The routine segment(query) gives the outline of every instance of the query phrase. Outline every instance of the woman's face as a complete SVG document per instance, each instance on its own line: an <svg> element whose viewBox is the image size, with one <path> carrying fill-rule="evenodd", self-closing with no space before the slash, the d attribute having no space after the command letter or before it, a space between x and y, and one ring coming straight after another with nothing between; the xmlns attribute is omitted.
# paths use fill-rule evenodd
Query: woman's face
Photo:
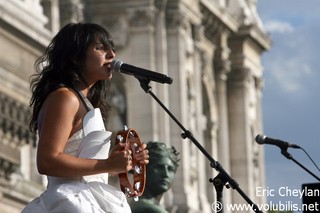
<svg viewBox="0 0 320 213"><path fill-rule="evenodd" d="M111 63L115 57L115 54L111 47L107 47L99 41L100 42L97 41L90 45L87 50L86 55L84 66L84 76L86 80L89 84L94 84L96 81L101 80L110 80L112 77Z"/></svg>

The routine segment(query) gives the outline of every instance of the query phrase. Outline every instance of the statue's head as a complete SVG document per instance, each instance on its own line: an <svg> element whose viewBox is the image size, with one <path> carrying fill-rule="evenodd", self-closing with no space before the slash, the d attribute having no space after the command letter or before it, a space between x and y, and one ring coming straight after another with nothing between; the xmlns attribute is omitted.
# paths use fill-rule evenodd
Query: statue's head
<svg viewBox="0 0 320 213"><path fill-rule="evenodd" d="M159 142L147 142L147 148L149 152L149 164L147 164L146 193L150 193L145 196L156 196L165 192L170 188L174 178L174 176L177 170L179 160L178 156L179 154L174 147L168 148L165 143Z"/></svg>

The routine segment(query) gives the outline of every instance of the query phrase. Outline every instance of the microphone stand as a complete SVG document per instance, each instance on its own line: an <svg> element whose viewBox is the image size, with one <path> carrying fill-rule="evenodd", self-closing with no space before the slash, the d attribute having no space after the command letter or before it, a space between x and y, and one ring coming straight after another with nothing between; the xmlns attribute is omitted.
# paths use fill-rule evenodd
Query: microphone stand
<svg viewBox="0 0 320 213"><path fill-rule="evenodd" d="M144 91L152 96L158 103L168 114L183 131L184 132L180 134L183 139L189 138L207 158L210 162L210 166L220 173L213 179L208 180L214 183L217 193L217 206L213 206L218 208L218 212L222 212L223 208L221 208L222 202L222 190L224 185L228 183L227 187L229 188L229 186L236 190L247 202L252 208L254 212L259 213L264 213L260 211L256 204L254 204L251 200L241 189L236 181L224 170L222 166L219 162L214 160L206 150L201 145L194 137L191 132L184 127L178 120L167 108L157 97L152 91L152 88L149 86L150 80L146 78L140 78L135 76L139 81L141 86Z"/></svg>
<svg viewBox="0 0 320 213"><path fill-rule="evenodd" d="M318 180L319 182L320 180L320 178L318 177L308 169L292 157L292 155L287 151L288 147L284 147L286 148L281 148L281 154L285 156L288 159L293 161L307 172L312 176Z"/></svg>

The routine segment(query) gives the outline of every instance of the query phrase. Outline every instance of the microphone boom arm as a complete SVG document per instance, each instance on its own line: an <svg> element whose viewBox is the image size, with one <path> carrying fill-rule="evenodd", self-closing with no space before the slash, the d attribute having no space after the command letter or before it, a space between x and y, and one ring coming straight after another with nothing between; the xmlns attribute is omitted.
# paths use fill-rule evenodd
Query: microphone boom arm
<svg viewBox="0 0 320 213"><path fill-rule="evenodd" d="M319 181L320 181L320 178L318 177L308 169L300 163L295 159L292 156L286 149L281 149L281 154L285 156L288 159L293 161L294 162L308 173Z"/></svg>
<svg viewBox="0 0 320 213"><path fill-rule="evenodd" d="M152 88L148 85L150 81L145 79L137 78L139 80L140 84L140 85L146 93L150 94L158 103L168 114L183 131L184 132L180 134L183 139L189 138L197 147L208 159L210 162L210 166L216 170L216 171L220 172L216 179L219 177L223 183L228 183L229 186L237 191L252 208L253 211L257 213L263 213L258 207L242 190L239 186L239 184L227 173L219 162L213 159L213 158L199 142L193 137L192 133L183 126L178 120L168 109L157 97L152 91ZM219 209L221 213L223 209Z"/></svg>

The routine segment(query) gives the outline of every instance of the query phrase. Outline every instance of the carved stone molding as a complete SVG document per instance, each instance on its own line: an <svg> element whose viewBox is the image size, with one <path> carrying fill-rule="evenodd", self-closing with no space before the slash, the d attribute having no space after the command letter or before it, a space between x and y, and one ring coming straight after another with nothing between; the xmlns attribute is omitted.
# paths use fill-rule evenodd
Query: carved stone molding
<svg viewBox="0 0 320 213"><path fill-rule="evenodd" d="M68 23L71 22L79 22L84 20L84 6L81 0L66 0L62 1L59 1L60 11L60 15L61 25L63 26Z"/></svg>
<svg viewBox="0 0 320 213"><path fill-rule="evenodd" d="M117 49L119 48L123 48L127 45L129 38L129 24L127 19L125 15L123 14L119 14L111 17L106 17L101 19L101 24L111 33Z"/></svg>
<svg viewBox="0 0 320 213"><path fill-rule="evenodd" d="M155 9L151 7L140 7L142 8L137 8L131 9L133 8L128 9L127 12L129 20L129 24L132 29L137 28L154 27L155 25Z"/></svg>
<svg viewBox="0 0 320 213"><path fill-rule="evenodd" d="M0 177L5 177L3 178L9 179L11 174L19 167L20 163L20 146L24 144L29 143L35 145L37 140L35 135L30 132L28 126L28 121L30 113L30 109L24 104L20 103L16 101L10 97L0 92Z"/></svg>
<svg viewBox="0 0 320 213"><path fill-rule="evenodd" d="M224 27L223 23L218 20L220 19L218 19L209 12L210 11L204 10L203 15L202 24L205 28L204 32L205 32L206 37L210 40L215 40L215 38L224 28Z"/></svg>
<svg viewBox="0 0 320 213"><path fill-rule="evenodd" d="M36 140L35 135L31 134L28 127L28 122L30 114L30 109L24 104L18 102L6 95L0 92L0 129L4 135L9 136L12 138L17 138L19 145L26 143L30 143L35 144Z"/></svg>
<svg viewBox="0 0 320 213"><path fill-rule="evenodd" d="M246 83L246 82L250 81L250 77L252 76L252 73L250 69L246 67L240 67L235 69L233 68L228 74L228 80L233 82L233 84L241 84L241 85Z"/></svg>
<svg viewBox="0 0 320 213"><path fill-rule="evenodd" d="M7 180L10 180L11 174L13 174L19 167L19 165L17 164L15 164L3 158L0 158L0 178L3 178Z"/></svg>
<svg viewBox="0 0 320 213"><path fill-rule="evenodd" d="M178 10L168 10L167 13L167 17L166 22L168 30L186 29L188 28L189 22L187 18L187 15Z"/></svg>

